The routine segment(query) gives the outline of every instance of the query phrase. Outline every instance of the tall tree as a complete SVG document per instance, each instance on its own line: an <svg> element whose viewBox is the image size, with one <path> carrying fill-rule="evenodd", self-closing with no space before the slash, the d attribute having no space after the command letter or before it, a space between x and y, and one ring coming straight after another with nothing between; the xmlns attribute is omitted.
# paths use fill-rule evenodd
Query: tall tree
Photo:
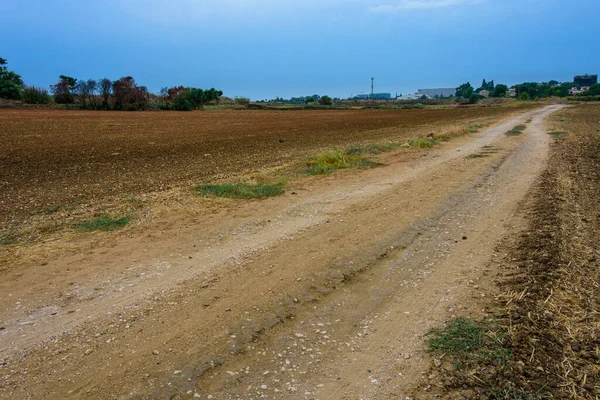
<svg viewBox="0 0 600 400"><path fill-rule="evenodd" d="M127 76L115 81L112 86L115 101L114 108L120 110L128 109L126 110L142 109L146 107L148 100L148 91L146 87L137 85L133 77Z"/></svg>
<svg viewBox="0 0 600 400"><path fill-rule="evenodd" d="M0 98L17 100L21 98L23 89L23 81L20 75L12 71L9 71L7 67L7 59L0 58Z"/></svg>
<svg viewBox="0 0 600 400"><path fill-rule="evenodd" d="M70 104L74 103L74 98L72 93L72 89L77 85L77 79L64 75L60 75L58 83L50 86L51 90L54 95L54 101L59 104Z"/></svg>
<svg viewBox="0 0 600 400"><path fill-rule="evenodd" d="M474 90L470 82L460 85L456 90L456 97L469 98L470 98L474 91Z"/></svg>
<svg viewBox="0 0 600 400"><path fill-rule="evenodd" d="M111 80L107 78L103 78L99 80L98 85L98 89L100 93L100 95L102 99L102 107L106 109L110 108L109 107L109 100L112 93L112 84L113 84Z"/></svg>
<svg viewBox="0 0 600 400"><path fill-rule="evenodd" d="M76 96L83 106L87 107L88 100L92 99L93 100L95 93L97 89L97 81L90 79L86 80L79 80L74 86L72 90L74 95Z"/></svg>

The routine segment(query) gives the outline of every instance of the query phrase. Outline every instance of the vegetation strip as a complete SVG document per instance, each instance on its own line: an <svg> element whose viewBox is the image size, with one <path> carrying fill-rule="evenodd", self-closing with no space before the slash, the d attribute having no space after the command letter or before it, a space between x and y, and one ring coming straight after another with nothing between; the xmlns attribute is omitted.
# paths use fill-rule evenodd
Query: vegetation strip
<svg viewBox="0 0 600 400"><path fill-rule="evenodd" d="M130 222L130 217L124 217L116 219L108 216L102 216L96 218L92 220L83 221L75 224L75 229L81 232L104 231L111 231L123 228Z"/></svg>
<svg viewBox="0 0 600 400"><path fill-rule="evenodd" d="M239 183L213 184L196 186L197 193L202 196L207 196L222 197L236 199L245 199L264 198L276 196L283 194L286 181L284 180L274 184L261 184Z"/></svg>
<svg viewBox="0 0 600 400"><path fill-rule="evenodd" d="M526 130L526 125L520 124L522 125L518 125L506 133L506 135L511 136L515 136L519 135L524 132L525 128Z"/></svg>

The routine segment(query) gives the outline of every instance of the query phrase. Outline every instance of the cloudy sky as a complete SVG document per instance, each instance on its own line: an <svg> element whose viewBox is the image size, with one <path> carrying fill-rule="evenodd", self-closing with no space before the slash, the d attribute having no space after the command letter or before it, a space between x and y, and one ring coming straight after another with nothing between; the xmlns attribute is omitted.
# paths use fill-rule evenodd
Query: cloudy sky
<svg viewBox="0 0 600 400"><path fill-rule="evenodd" d="M83 78L119 77L130 75L154 92L162 87L178 85L219 88L229 96L248 96L254 99L307 95L315 93L343 97L370 90L370 77L375 76L376 91L406 94L426 87L455 87L467 80L478 86L483 78L510 84L526 81L571 80L574 74L600 72L599 26L596 22L600 9L599 0L158 0L16 0L0 2L0 57L8 59L10 68L21 74L27 84L46 87L55 82L60 74Z"/></svg>

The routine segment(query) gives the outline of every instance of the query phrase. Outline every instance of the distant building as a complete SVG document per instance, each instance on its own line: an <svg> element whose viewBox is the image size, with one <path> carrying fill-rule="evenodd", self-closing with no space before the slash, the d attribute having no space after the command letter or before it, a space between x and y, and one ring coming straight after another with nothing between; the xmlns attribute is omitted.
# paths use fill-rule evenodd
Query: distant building
<svg viewBox="0 0 600 400"><path fill-rule="evenodd" d="M517 92L516 88L510 88L507 93L508 93L509 98L510 97L515 97L517 96Z"/></svg>
<svg viewBox="0 0 600 400"><path fill-rule="evenodd" d="M401 101L420 100L423 95L417 94L407 94L409 95L398 96L396 99L396 100Z"/></svg>
<svg viewBox="0 0 600 400"><path fill-rule="evenodd" d="M574 79L574 83L579 85L582 86L590 86L594 84L598 83L598 75L594 75L584 74L586 75L575 76Z"/></svg>
<svg viewBox="0 0 600 400"><path fill-rule="evenodd" d="M569 90L569 93L572 95L576 95L581 94L588 90L589 90L589 86L582 86L581 89L574 87Z"/></svg>
<svg viewBox="0 0 600 400"><path fill-rule="evenodd" d="M484 96L482 97L488 98L490 95L490 91L486 90L481 90L479 93L479 95Z"/></svg>
<svg viewBox="0 0 600 400"><path fill-rule="evenodd" d="M431 98L442 97L448 97L455 96L456 92L456 88L437 88L435 89L419 89L417 93L419 95L424 95Z"/></svg>

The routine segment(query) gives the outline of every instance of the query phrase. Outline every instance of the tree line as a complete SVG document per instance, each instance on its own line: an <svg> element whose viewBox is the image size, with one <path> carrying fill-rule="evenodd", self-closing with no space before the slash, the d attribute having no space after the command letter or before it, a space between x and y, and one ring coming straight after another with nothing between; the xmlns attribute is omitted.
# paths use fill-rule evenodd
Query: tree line
<svg viewBox="0 0 600 400"><path fill-rule="evenodd" d="M510 89L514 89L514 93L517 98L524 101L531 100L536 100L545 98L556 97L566 98L571 96L571 89L576 88L581 89L581 85L571 82L561 82L554 80L547 82L526 82L512 86ZM484 79L481 86L477 89L474 89L470 82L460 85L456 90L456 97L464 99L468 99L470 103L475 103L484 97L480 93L485 90L489 93L489 97L501 98L508 96L509 88L506 84L495 85L493 80L488 82ZM594 84L582 93L576 95L575 97L580 99L596 97L600 95L600 84Z"/></svg>
<svg viewBox="0 0 600 400"><path fill-rule="evenodd" d="M213 88L206 90L198 88L180 86L171 88L162 88L159 95L151 93L146 86L139 85L132 76L126 76L114 81L104 78L98 80L90 79L78 79L68 76L60 75L57 83L50 86L51 95L46 89L25 85L20 75L8 69L6 60L0 57L0 98L23 101L30 104L46 104L53 102L57 104L72 105L82 109L107 110L147 110L158 109L167 110L190 111L203 108L206 103L213 102L217 103L224 92Z"/></svg>

